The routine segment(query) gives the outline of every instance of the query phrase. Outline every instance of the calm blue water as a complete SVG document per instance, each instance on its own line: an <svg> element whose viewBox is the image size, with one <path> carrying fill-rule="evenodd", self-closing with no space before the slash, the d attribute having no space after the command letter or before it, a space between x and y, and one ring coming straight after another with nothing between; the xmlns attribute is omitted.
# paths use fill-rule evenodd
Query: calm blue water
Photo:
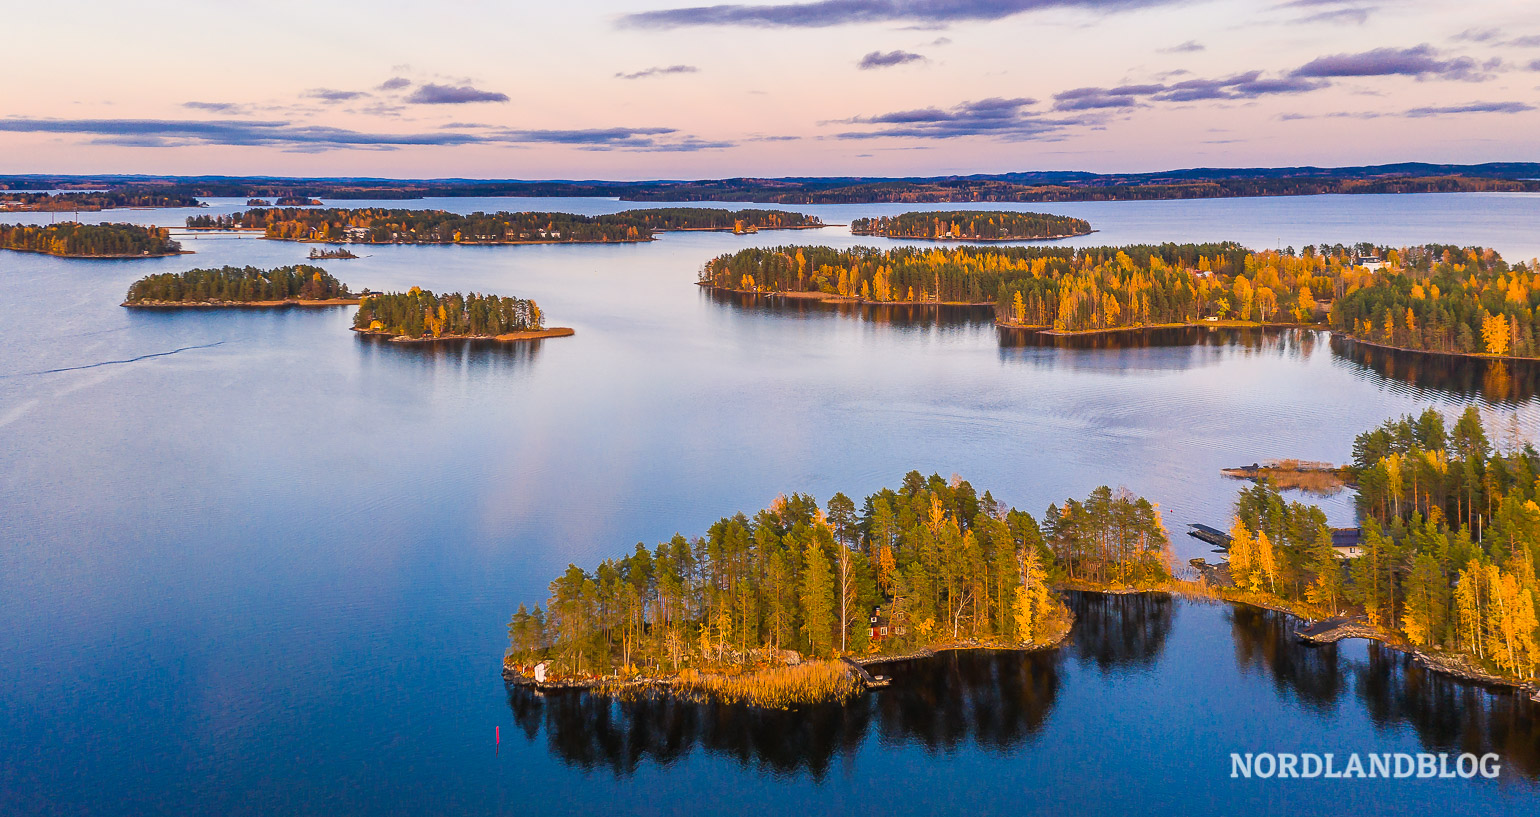
<svg viewBox="0 0 1540 817"><path fill-rule="evenodd" d="M543 601L546 583L570 561L585 565L767 503L781 491L869 493L913 469L960 475L1029 511L1109 482L1160 501L1169 527L1224 520L1236 488L1217 469L1277 456L1342 461L1357 430L1431 403L1452 410L1475 398L1532 437L1540 423L1533 372L1441 368L1338 349L1317 333L1215 334L1095 348L1014 345L968 314L907 317L818 308L763 308L699 291L694 274L709 257L752 244L856 242L843 228L750 236L682 232L642 246L369 247L365 258L326 264L352 287L480 290L531 297L577 336L514 348L398 349L347 333L351 310L132 312L117 306L130 281L148 273L231 263L264 266L301 262L309 247L247 238L196 238L193 257L85 262L0 253L0 736L0 812L24 814L470 814L527 812L708 813L752 802L765 811L905 811L936 802L993 813L1146 809L1161 813L1367 813L1429 813L1495 814L1535 812L1537 736L1482 713L1505 699L1463 692L1438 708L1469 741L1498 741L1514 760L1500 783L1361 785L1231 783L1227 752L1283 750L1277 741L1364 753L1449 745L1450 726L1416 707L1427 680L1355 646L1311 655L1311 680L1339 690L1323 705L1253 656L1285 649L1286 638L1258 642L1222 608L1176 604L1149 659L1101 664L1072 650L1052 659L1054 695L1016 739L960 735L936 745L879 715L884 706L935 712L944 737L949 696L903 686L871 702L864 731L847 729L819 772L819 718L771 725L791 746L789 765L735 749L732 720L681 755L622 768L571 754L603 731L529 716L498 678L507 615L520 602ZM1540 253L1540 197L1470 195L1082 204L1041 208L1087 217L1102 231L1081 242L1236 239L1256 246L1366 240L1491 244L1513 259ZM634 205L606 200L443 200L385 205L606 212ZM902 206L808 207L833 224ZM101 217L176 225L185 211L112 211ZM1335 523L1352 518L1347 496L1322 500ZM1181 558L1207 554L1195 541L1178 536ZM1084 633L1089 647L1127 639Z"/></svg>

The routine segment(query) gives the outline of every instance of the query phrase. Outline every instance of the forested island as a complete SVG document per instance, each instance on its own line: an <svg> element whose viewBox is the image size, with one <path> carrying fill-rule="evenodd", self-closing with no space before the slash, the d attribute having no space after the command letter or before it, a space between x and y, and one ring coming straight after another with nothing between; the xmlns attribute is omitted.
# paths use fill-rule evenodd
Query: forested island
<svg viewBox="0 0 1540 817"><path fill-rule="evenodd" d="M612 197L633 201L729 201L786 204L1123 201L1335 194L1385 194L1540 191L1540 163L1498 162L1472 165L1409 163L1351 167L1193 168L1147 173L1100 174L1078 171L1030 171L962 176L904 177L803 177L633 181L399 180L360 178L131 177L107 175L41 175L0 177L0 187L103 186L112 188L153 185L162 192L207 197L232 197L362 199L413 199L434 196L457 197L525 196L538 197Z"/></svg>
<svg viewBox="0 0 1540 817"><path fill-rule="evenodd" d="M1226 243L1086 247L833 248L818 246L751 248L710 260L698 276L702 285L729 291L879 304L956 304L992 306L999 326L1068 334L1189 325L1321 326L1356 340L1416 351L1503 357L1540 357L1540 272L1523 263L1510 265L1491 249L1434 245L1396 249L1365 244L1257 251Z"/></svg>
<svg viewBox="0 0 1540 817"><path fill-rule="evenodd" d="M1353 252L1346 248L1307 248L1304 257L1284 252L1254 253L1234 243L1077 248L1059 247L852 248L804 247L750 248L710 260L700 274L700 284L724 290L882 304L958 304L994 307L998 324L1073 333L1195 323L1207 319L1262 323L1312 322L1318 319L1317 291L1329 298L1333 290L1332 267L1352 262Z"/></svg>
<svg viewBox="0 0 1540 817"><path fill-rule="evenodd" d="M614 214L613 218L637 220L653 231L690 231L694 230L743 232L762 230L793 229L812 229L826 226L819 217L789 211L751 208L734 211L712 208L661 207L629 210Z"/></svg>
<svg viewBox="0 0 1540 817"><path fill-rule="evenodd" d="M1085 499L1048 507L1041 525L1032 515L1003 505L965 481L910 472L899 488L879 491L859 503L837 493L822 507L809 495L782 496L763 511L723 518L694 540L678 535L650 550L641 544L627 557L603 561L591 572L572 565L552 583L545 607L520 605L510 622L504 677L511 683L585 687L614 692L655 690L775 707L848 697L872 682L843 659L867 663L955 648L1032 649L1055 645L1066 635L1073 616L1051 588L1058 586L1157 587L1171 580L1171 549L1159 512L1150 502L1102 487Z"/></svg>
<svg viewBox="0 0 1540 817"><path fill-rule="evenodd" d="M1540 559L1540 453L1529 443L1494 446L1478 410L1472 405L1449 428L1443 415L1433 409L1387 422L1355 437L1351 469L1358 487L1357 506L1363 525L1356 554L1336 549L1324 513L1317 507L1284 501L1276 487L1265 482L1240 494L1221 584L1235 588L1226 597L1293 611L1323 623L1304 632L1307 638L1328 641L1343 637L1370 637L1416 653L1429 666L1464 677L1534 686L1540 671L1540 587L1534 567Z"/></svg>
<svg viewBox="0 0 1540 817"><path fill-rule="evenodd" d="M908 239L941 240L997 241L1065 238L1093 232L1090 223L1081 219L1041 213L986 211L924 211L904 213L897 216L854 219L850 225L852 234Z"/></svg>
<svg viewBox="0 0 1540 817"><path fill-rule="evenodd" d="M75 222L64 222L50 225L0 225L0 249L38 253L71 258L151 258L185 253L180 243L170 239L168 229L118 223L88 225Z"/></svg>
<svg viewBox="0 0 1540 817"><path fill-rule="evenodd" d="M355 259L359 257L345 247L341 247L333 249L321 250L318 248L312 248L308 256L308 260L340 260Z"/></svg>
<svg viewBox="0 0 1540 817"><path fill-rule="evenodd" d="M266 238L282 240L384 244L519 244L637 242L654 240L654 232L682 230L756 231L762 229L799 229L825 226L817 217L777 210L749 209L734 211L706 208L661 208L632 210L597 216L541 212L512 212L457 214L446 211L368 208L286 209L253 209L224 216L192 216L186 220L190 229L262 229Z"/></svg>
<svg viewBox="0 0 1540 817"><path fill-rule="evenodd" d="M246 201L246 206L251 207L268 207L272 206L272 202L259 198L251 198Z"/></svg>
<svg viewBox="0 0 1540 817"><path fill-rule="evenodd" d="M60 212L89 211L123 208L169 208L198 207L203 205L196 196L181 191L127 187L116 190L48 193L44 192L0 192L0 210Z"/></svg>
<svg viewBox="0 0 1540 817"><path fill-rule="evenodd" d="M355 332L384 336L396 341L484 340L517 341L573 335L573 329L561 327L546 328L543 324L544 315L533 300L469 293L438 294L415 286L405 293L366 294L361 300L353 321Z"/></svg>
<svg viewBox="0 0 1540 817"><path fill-rule="evenodd" d="M347 287L320 267L305 265L294 265L267 270L250 267L225 266L220 268L196 269L178 273L161 273L142 278L132 284L122 305L128 307L209 307L226 306L351 305L359 302Z"/></svg>
<svg viewBox="0 0 1540 817"><path fill-rule="evenodd" d="M1168 536L1156 505L1125 492L1098 487L1086 500L1051 505L1039 519L976 492L967 481L909 473L899 489L878 491L859 504L838 493L821 508L811 495L782 496L763 511L723 518L693 540L680 536L585 570L573 565L552 582L545 607L520 605L510 621L504 676L509 683L584 688L607 694L665 693L773 708L847 698L882 682L857 667L949 649L1031 649L1058 644L1073 619L1055 591L1170 592L1282 610L1306 619L1298 637L1322 643L1353 636L1379 640L1437 671L1472 680L1536 689L1540 669L1540 587L1533 564L1540 559L1540 452L1528 444L1494 447L1477 409L1470 407L1450 427L1435 409L1387 422L1355 438L1353 462L1363 534L1349 546L1337 542L1321 508L1287 500L1267 479L1238 493L1226 562L1191 582L1174 577Z"/></svg>

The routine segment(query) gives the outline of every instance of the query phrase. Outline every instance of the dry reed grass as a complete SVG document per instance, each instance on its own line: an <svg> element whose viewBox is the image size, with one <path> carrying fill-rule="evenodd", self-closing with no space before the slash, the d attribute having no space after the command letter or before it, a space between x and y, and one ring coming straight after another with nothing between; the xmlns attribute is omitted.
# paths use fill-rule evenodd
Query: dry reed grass
<svg viewBox="0 0 1540 817"><path fill-rule="evenodd" d="M690 669L682 670L672 683L676 689L695 693L722 702L743 704L754 707L784 709L794 706L828 702L842 702L860 693L864 685L845 662L836 660L804 662L796 665L775 667L739 674L710 673Z"/></svg>

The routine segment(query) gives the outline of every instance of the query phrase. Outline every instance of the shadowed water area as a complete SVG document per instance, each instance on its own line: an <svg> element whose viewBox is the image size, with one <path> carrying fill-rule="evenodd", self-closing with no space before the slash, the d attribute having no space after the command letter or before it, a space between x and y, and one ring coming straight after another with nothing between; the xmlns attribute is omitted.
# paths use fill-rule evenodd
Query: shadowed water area
<svg viewBox="0 0 1540 817"><path fill-rule="evenodd" d="M130 282L146 274L225 264L301 264L310 247L239 236L189 239L194 256L91 262L0 252L0 724L0 812L11 814L412 814L858 812L1062 813L1533 814L1540 802L1534 708L1510 695L1452 683L1360 642L1305 649L1274 615L1157 599L1079 600L1076 639L1055 654L952 654L893 667L895 687L847 708L763 714L649 701L621 706L579 697L511 700L498 674L510 611L546 599L548 582L570 562L588 566L794 491L865 496L915 470L959 475L1030 512L1109 483L1159 501L1169 528L1226 522L1237 486L1218 469L1278 457L1342 462L1357 431L1429 405L1452 411L1474 400L1534 438L1540 415L1533 364L1490 364L1356 347L1310 331L1177 330L1053 341L998 332L980 310L881 310L722 297L692 285L703 262L748 245L862 243L841 227L790 233L676 233L639 245L359 248L360 259L323 264L352 288L470 290L529 297L576 336L519 345L382 343L348 333L352 309L145 311L118 307ZM1469 195L1081 204L1037 208L1087 218L1101 231L1075 244L1234 239L1255 247L1358 241L1487 244L1514 260L1540 253L1540 196ZM1229 752L1466 750L1503 755L1499 781L1230 781ZM632 205L606 200L446 200L386 205L614 212ZM121 211L85 216L165 224L242 207L224 199L201 211ZM883 205L803 208L833 224L907 208ZM1351 495L1319 499L1334 524L1352 523ZM1210 555L1201 542L1176 535L1178 558Z"/></svg>
<svg viewBox="0 0 1540 817"><path fill-rule="evenodd" d="M1116 801L1134 793L1118 789L1138 775L1142 807L1170 814L1211 801L1228 812L1273 801L1321 814L1323 794L1333 800L1324 813L1424 814L1417 802L1379 803L1388 787L1416 785L1417 797L1449 798L1479 814L1532 803L1540 767L1540 708L1520 696L1453 682L1376 645L1311 646L1294 637L1298 619L1250 607L1182 601L1162 594L1119 596L1075 592L1068 595L1078 620L1068 645L1051 652L945 652L934 658L881 665L894 684L845 706L827 705L772 712L731 705L685 703L662 695L621 701L581 692L543 693L511 686L508 704L524 740L575 768L627 779L709 758L761 775L803 779L883 802L884 813L930 814L935 802L902 780L870 777L866 771L896 763L930 761L944 790L964 792L993 814L1012 806L1047 814L1094 791L1097 801ZM1228 751L1332 752L1343 758L1361 744L1382 752L1500 753L1509 765L1510 781L1231 781ZM1221 713L1247 732L1212 734L1213 718ZM1115 779L1096 779L1087 760L1126 770ZM1152 769L1182 773L1157 787L1144 777ZM1113 806L1098 802L1086 805L1094 813L1114 813ZM1099 736L1085 732L1094 725L1113 730ZM1234 655L1213 660L1228 642Z"/></svg>

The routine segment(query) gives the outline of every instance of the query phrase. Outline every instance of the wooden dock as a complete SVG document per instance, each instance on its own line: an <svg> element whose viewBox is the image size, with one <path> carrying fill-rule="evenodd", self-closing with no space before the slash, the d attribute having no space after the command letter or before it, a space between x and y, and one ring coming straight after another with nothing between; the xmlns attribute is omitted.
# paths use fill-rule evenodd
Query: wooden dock
<svg viewBox="0 0 1540 817"><path fill-rule="evenodd" d="M1199 523L1190 523L1188 535L1215 546L1221 550L1227 551L1231 543L1230 535L1216 528Z"/></svg>
<svg viewBox="0 0 1540 817"><path fill-rule="evenodd" d="M881 675L874 675L859 663L848 657L841 658L848 666L853 674L857 676L868 689L884 688L890 685L891 679Z"/></svg>

